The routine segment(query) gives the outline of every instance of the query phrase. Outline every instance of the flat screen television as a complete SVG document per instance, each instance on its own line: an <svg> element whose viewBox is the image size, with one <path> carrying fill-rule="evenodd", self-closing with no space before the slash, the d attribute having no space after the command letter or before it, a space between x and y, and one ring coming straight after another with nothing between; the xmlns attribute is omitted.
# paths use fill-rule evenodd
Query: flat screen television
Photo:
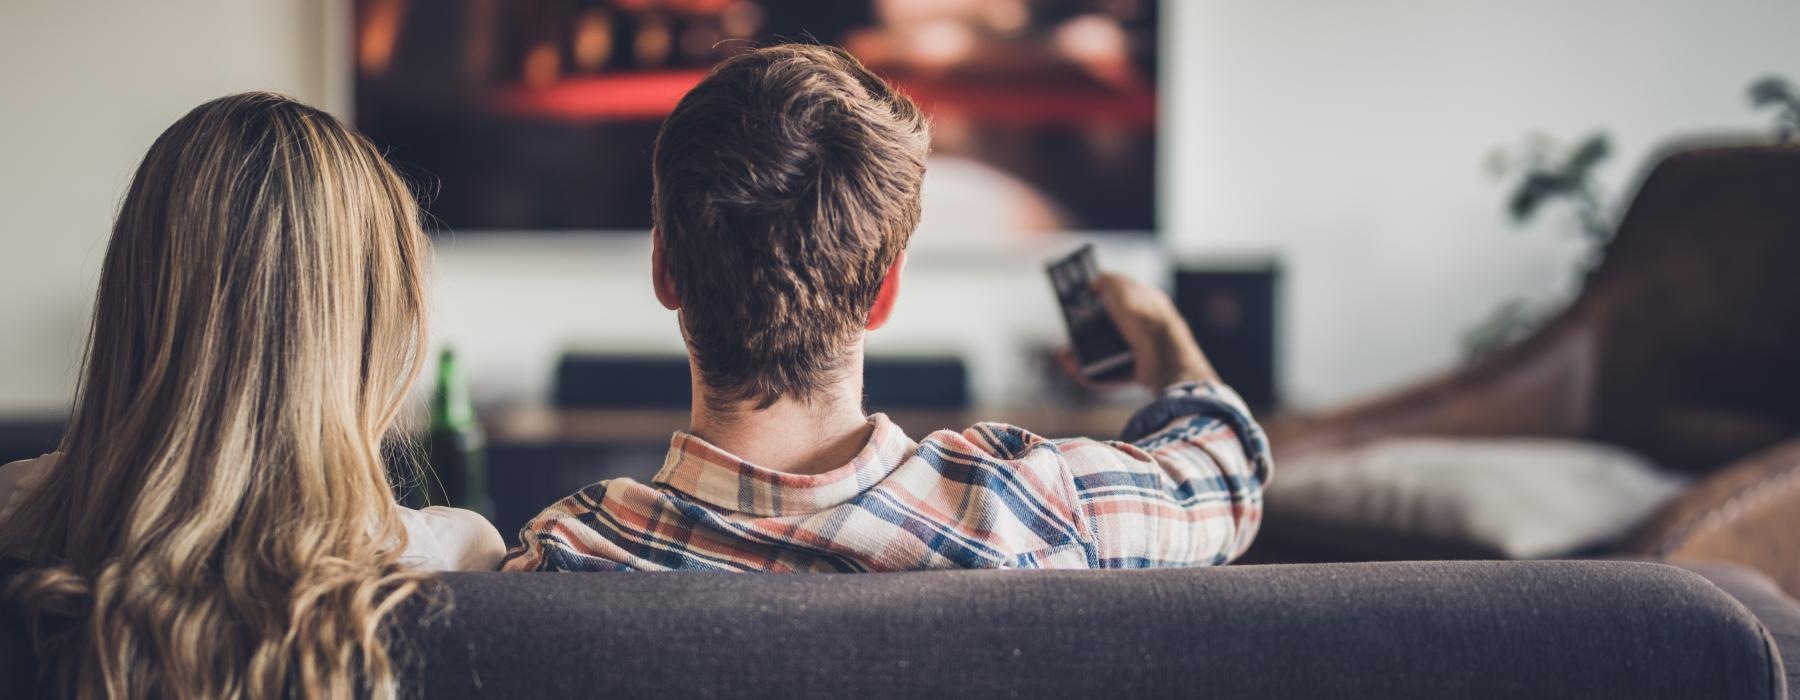
<svg viewBox="0 0 1800 700"><path fill-rule="evenodd" d="M1155 0L351 0L354 122L421 186L435 227L463 232L641 232L650 228L650 154L661 120L712 65L737 51L787 40L841 45L920 103L932 117L934 133L922 227L959 231L961 236L1029 236L1069 231L1149 234L1156 226L1158 8Z"/></svg>

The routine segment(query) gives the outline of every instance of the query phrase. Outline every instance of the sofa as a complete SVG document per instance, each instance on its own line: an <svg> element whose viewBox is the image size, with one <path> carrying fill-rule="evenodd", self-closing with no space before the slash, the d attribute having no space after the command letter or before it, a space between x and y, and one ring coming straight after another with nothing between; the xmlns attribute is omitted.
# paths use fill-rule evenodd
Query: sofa
<svg viewBox="0 0 1800 700"><path fill-rule="evenodd" d="M1782 698L1796 680L1783 664L1781 646L1800 643L1800 608L1752 571L1726 566L1683 568L1635 561L1538 561L1534 562L1422 562L1241 566L1206 569L1108 572L995 571L825 575L467 573L444 575L449 605L408 613L395 645L407 662L407 687L428 698L644 697L921 698L925 697L1580 698ZM15 612L0 613L0 698L36 696L36 660Z"/></svg>
<svg viewBox="0 0 1800 700"><path fill-rule="evenodd" d="M1207 569L1115 572L1002 571L836 575L462 573L443 576L448 606L410 611L396 629L409 687L424 697L665 697L902 698L924 697L1589 698L1786 698L1800 678L1800 492L1800 324L1792 322L1800 303L1800 148L1683 148L1648 176L1602 266L1590 276L1581 299L1531 338L1463 370L1379 399L1323 414L1276 419L1268 427L1278 459L1398 435L1569 437L1621 445L1696 475L1697 482L1614 553L1660 560L1415 561L1249 565ZM39 696L36 657L17 613L0 607L0 698ZM1285 536L1309 531L1270 520L1256 550L1273 557L1296 544Z"/></svg>
<svg viewBox="0 0 1800 700"><path fill-rule="evenodd" d="M1290 413L1264 421L1283 477L1293 480L1301 458L1394 438L1550 438L1586 441L1626 449L1694 482L1613 546L1596 554L1736 562L1768 574L1792 595L1800 594L1800 373L1800 274L1800 145L1750 145L1700 140L1672 145L1645 176L1597 267L1588 273L1574 302L1521 341L1455 370L1368 400L1311 414ZM1270 515L1251 557L1272 562L1431 558L1457 551L1423 539L1392 538L1378 550L1347 550L1316 523L1278 517L1272 491Z"/></svg>

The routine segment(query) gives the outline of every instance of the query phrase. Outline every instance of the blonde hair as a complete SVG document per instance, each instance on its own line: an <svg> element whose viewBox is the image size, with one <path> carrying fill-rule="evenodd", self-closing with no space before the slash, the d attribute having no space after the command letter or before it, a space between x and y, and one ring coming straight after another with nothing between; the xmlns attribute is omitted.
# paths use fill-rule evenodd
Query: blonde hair
<svg viewBox="0 0 1800 700"><path fill-rule="evenodd" d="M409 600L426 598L428 578L396 566L406 541L384 467L382 444L418 371L425 340L425 257L429 253L411 192L370 143L324 112L277 95L250 92L203 103L167 129L147 151L121 207L105 257L81 383L58 464L24 507L0 526L0 552L24 556L37 567L16 579L6 592L31 619L46 671L65 696L108 697L395 696L396 664L385 647L384 620Z"/></svg>

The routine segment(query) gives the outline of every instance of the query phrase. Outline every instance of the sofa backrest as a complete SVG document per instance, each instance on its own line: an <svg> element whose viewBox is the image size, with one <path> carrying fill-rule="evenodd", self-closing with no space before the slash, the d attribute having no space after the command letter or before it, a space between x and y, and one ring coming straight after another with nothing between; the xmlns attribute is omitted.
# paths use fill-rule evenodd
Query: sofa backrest
<svg viewBox="0 0 1800 700"><path fill-rule="evenodd" d="M415 660L409 683L426 697L782 697L786 698L1021 697L1627 697L1783 698L1782 667L1767 634L1741 605L1697 575L1656 563L1552 561L1292 565L1125 572L974 572L773 576L721 574L453 574L444 576L454 601L406 628L403 650ZM31 662L16 620L0 624L0 697L29 696Z"/></svg>
<svg viewBox="0 0 1800 700"><path fill-rule="evenodd" d="M1800 350L1800 324L1793 323L1795 306L1800 304L1800 276L1793 274L1793 261L1800 260L1800 145L1708 146L1695 143L1679 145L1648 174L1620 222L1617 235L1577 311L1591 317L1598 336L1592 437L1629 446L1667 466L1709 470L1788 438L1800 429L1800 395L1769 388L1800 386L1800 367L1787 359Z"/></svg>

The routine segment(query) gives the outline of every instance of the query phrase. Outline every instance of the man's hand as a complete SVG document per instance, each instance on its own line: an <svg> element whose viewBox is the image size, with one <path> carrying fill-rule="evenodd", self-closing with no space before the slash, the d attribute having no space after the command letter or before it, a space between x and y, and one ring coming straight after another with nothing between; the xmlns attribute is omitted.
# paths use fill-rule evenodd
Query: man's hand
<svg viewBox="0 0 1800 700"><path fill-rule="evenodd" d="M1193 381L1216 381L1218 377L1194 339L1189 328L1167 295L1158 289L1119 274L1103 273L1095 281L1095 289L1130 349L1135 363L1134 381L1156 393L1174 384Z"/></svg>

